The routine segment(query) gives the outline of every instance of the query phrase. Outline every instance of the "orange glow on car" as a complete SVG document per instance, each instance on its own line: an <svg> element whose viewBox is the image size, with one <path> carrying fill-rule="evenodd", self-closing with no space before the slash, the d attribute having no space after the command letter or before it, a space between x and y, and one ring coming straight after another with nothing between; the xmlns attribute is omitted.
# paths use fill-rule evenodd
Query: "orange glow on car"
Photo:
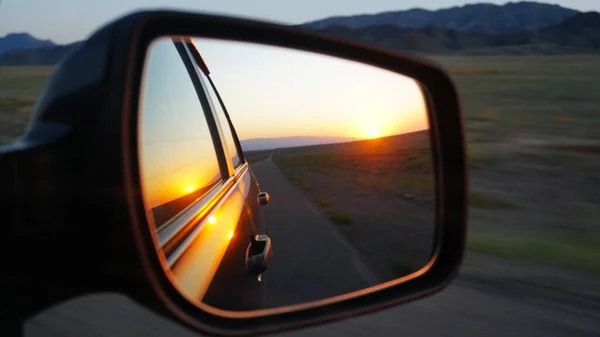
<svg viewBox="0 0 600 337"><path fill-rule="evenodd" d="M243 210L244 202L244 196L239 190L235 190L219 208L205 220L208 226L203 227L191 244L172 267L172 271L182 292L191 297L199 299L203 298L221 262L230 243ZM216 223L218 218L219 225L210 225Z"/></svg>

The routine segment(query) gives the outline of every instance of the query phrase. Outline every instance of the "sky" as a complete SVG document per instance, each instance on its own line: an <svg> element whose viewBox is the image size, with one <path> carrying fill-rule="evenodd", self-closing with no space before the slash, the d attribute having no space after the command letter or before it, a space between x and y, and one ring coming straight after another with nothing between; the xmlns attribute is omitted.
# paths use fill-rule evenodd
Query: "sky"
<svg viewBox="0 0 600 337"><path fill-rule="evenodd" d="M408 9L418 7L428 9L437 9L472 3L484 2L502 4L508 2L497 0L406 0L402 1L392 0L331 0L327 1L319 0L286 1L278 0L225 0L221 1L195 0L106 0L99 1L79 0L0 0L0 37L12 32L27 32L40 39L50 39L59 44L69 43L83 39L99 27L109 21L136 10L159 8L211 13L250 18L288 24L296 24L337 15L349 15ZM600 0L555 0L548 2L583 11L600 11Z"/></svg>
<svg viewBox="0 0 600 337"><path fill-rule="evenodd" d="M351 61L313 53L257 44L207 39L194 39L211 72L211 77L224 101L240 139L300 136L365 138L374 138L428 129L426 103L420 86L413 79L379 68ZM142 175L144 181L146 200L152 208L208 185L219 172L215 153L202 111L191 81L179 75L186 71L182 63L174 62L177 53L169 39L161 38L149 48L143 81L140 112Z"/></svg>
<svg viewBox="0 0 600 337"><path fill-rule="evenodd" d="M425 102L420 88L414 80L389 71L347 60L306 52L256 44L208 39L193 39L211 72L211 76L230 114L240 139L300 136L368 138L394 135L428 128Z"/></svg>

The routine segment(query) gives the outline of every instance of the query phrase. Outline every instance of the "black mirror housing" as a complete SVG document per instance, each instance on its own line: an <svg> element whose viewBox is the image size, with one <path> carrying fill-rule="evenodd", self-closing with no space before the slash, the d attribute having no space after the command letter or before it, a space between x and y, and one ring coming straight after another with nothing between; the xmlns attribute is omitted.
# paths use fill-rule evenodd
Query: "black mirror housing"
<svg viewBox="0 0 600 337"><path fill-rule="evenodd" d="M14 290L13 299L18 307L14 314L21 321L58 302L87 293L111 291L123 293L152 310L204 333L232 336L277 332L371 312L430 295L446 287L456 275L465 249L467 212L467 171L464 133L460 106L456 89L447 73L433 63L393 52L285 26L227 17L168 11L146 11L128 15L111 23L97 31L59 64L38 101L26 134L13 144L0 148L1 185L9 187L2 192L2 204L9 215L7 257L19 250L28 252L22 259L9 264L10 276L4 281ZM416 277L381 286L337 302L322 301L316 306L297 306L289 310L258 317L241 313L234 315L216 310L204 310L186 300L171 283L158 256L146 218L141 192L138 164L137 139L138 99L146 49L155 38L166 36L193 36L251 42L314 52L369 64L411 77L420 82L427 91L437 196L437 240L434 260Z"/></svg>

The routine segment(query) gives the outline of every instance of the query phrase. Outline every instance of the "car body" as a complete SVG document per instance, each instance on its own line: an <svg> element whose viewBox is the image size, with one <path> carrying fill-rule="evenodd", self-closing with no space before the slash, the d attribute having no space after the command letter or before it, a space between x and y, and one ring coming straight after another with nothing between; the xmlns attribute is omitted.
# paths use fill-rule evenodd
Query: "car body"
<svg viewBox="0 0 600 337"><path fill-rule="evenodd" d="M234 126L195 46L190 39L163 38L152 44L147 61L141 99L141 117L140 166L143 172L142 184L148 217L154 219L158 244L177 284L188 297L220 309L239 310L261 307L263 295L259 276L247 267L247 253L257 237L266 235L266 225L261 221L258 197L262 190L244 157ZM198 158L190 158L190 153L197 153Z"/></svg>

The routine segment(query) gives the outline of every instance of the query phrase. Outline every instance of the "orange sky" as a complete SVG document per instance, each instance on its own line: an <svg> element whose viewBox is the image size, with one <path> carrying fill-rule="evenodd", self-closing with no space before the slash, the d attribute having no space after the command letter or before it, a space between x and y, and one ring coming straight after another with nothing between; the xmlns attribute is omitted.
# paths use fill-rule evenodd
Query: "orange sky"
<svg viewBox="0 0 600 337"><path fill-rule="evenodd" d="M420 88L414 80L396 73L359 63L312 53L275 47L236 42L205 39L194 39L211 71L211 76L223 98L241 139L292 136L335 136L367 138L371 135L383 136L404 133L428 128L425 102Z"/></svg>
<svg viewBox="0 0 600 337"><path fill-rule="evenodd" d="M340 59L300 51L234 42L202 40L195 40L211 71L211 75L228 109L240 139L297 136L316 136L370 138L399 134L428 128L425 102L419 85L412 79L378 68ZM162 41L152 53L151 71L146 73L142 110L142 170L148 205L154 207L203 187L218 173L215 154L206 123L191 82L179 82L170 75L182 71L183 66L163 61L174 54L174 49Z"/></svg>

